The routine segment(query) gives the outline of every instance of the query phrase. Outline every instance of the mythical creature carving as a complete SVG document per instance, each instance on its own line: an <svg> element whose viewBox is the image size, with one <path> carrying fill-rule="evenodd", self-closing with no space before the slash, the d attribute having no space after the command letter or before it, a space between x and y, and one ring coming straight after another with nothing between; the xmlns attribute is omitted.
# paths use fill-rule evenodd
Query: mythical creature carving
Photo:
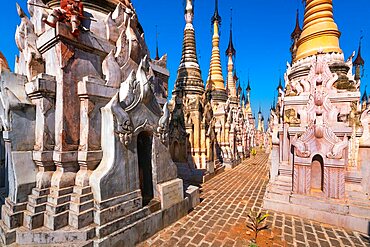
<svg viewBox="0 0 370 247"><path fill-rule="evenodd" d="M298 157L306 158L310 157L311 153L309 150L308 144L309 140L314 138L314 129L312 126L300 137L297 136L299 135L295 135L291 142L292 144L296 149L296 153Z"/></svg>
<svg viewBox="0 0 370 247"><path fill-rule="evenodd" d="M130 2L126 0L124 3L119 3L117 6L115 11L107 17L106 21L107 39L116 44L116 51L114 56L122 72L122 79L125 81L129 74L126 74L126 71L136 70L142 58L149 55L149 51L145 42L143 30L139 22L135 11Z"/></svg>
<svg viewBox="0 0 370 247"><path fill-rule="evenodd" d="M333 159L341 159L343 156L343 150L348 147L348 140L347 135L345 135L342 141L340 141L334 144L334 145L331 152L327 154L327 157Z"/></svg>
<svg viewBox="0 0 370 247"><path fill-rule="evenodd" d="M114 121L115 131L119 136L121 143L125 145L126 147L132 139L133 129L134 131L133 126L130 118L129 115L122 107L119 103L119 98L117 94L116 96L114 96L112 107L112 111L114 116Z"/></svg>
<svg viewBox="0 0 370 247"><path fill-rule="evenodd" d="M159 121L157 131L162 142L162 143L166 145L168 141L169 123L170 116L170 112L168 107L168 103L166 103L163 108L162 113L163 111L163 114Z"/></svg>

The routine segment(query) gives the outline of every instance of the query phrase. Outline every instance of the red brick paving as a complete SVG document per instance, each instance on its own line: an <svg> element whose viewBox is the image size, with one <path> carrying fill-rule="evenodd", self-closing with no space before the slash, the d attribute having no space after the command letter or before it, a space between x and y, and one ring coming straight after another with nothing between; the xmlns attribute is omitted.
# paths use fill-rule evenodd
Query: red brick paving
<svg viewBox="0 0 370 247"><path fill-rule="evenodd" d="M245 227L248 213L252 210L266 212L262 208L263 198L268 180L268 173L267 164L268 154L259 154L256 158L247 160L232 170L226 171L202 185L201 204L194 209L191 213L139 245L139 247L154 246L168 247L179 246L231 246L249 246L250 234ZM267 221L273 230L262 234L265 241L259 242L260 246L323 246L344 247L349 246L362 247L370 246L369 242L359 234L334 227L278 213L270 212Z"/></svg>

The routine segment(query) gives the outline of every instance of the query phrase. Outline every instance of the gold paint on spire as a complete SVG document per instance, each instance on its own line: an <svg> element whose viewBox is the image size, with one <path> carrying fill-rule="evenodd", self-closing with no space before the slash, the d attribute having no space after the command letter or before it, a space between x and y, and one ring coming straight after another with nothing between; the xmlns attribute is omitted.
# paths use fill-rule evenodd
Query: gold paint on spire
<svg viewBox="0 0 370 247"><path fill-rule="evenodd" d="M306 2L303 31L298 42L298 46L297 55L294 62L312 55L314 55L321 51L325 53L335 52L338 53L342 53L342 50L340 49L339 42L340 33L336 24L333 18L333 7L332 0L306 0Z"/></svg>
<svg viewBox="0 0 370 247"><path fill-rule="evenodd" d="M207 87L206 85L207 90L218 91L222 91L226 92L223 75L222 76L222 71L220 55L220 47L219 49L220 37L219 32L220 18L218 14L218 4L216 0L216 5L215 14L213 18L212 19L214 31L213 33L212 44L212 53L210 65L209 73L207 81Z"/></svg>

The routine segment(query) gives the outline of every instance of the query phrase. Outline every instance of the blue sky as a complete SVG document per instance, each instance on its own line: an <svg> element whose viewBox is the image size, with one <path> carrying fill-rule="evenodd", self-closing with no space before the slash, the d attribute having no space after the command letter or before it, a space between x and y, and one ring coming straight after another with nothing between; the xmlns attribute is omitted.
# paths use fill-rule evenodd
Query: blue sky
<svg viewBox="0 0 370 247"><path fill-rule="evenodd" d="M226 59L224 55L229 39L230 15L230 8L233 8L233 22L234 44L237 51L236 66L241 81L246 86L249 72L252 90L251 102L256 114L260 105L266 116L276 92L279 76L285 72L286 62L290 60L289 48L291 43L290 36L295 24L296 9L299 8L302 22L303 11L302 0L220 0L220 13L222 17L221 38L222 64L224 69L224 78L226 78ZM183 0L131 0L138 13L139 19L144 28L146 40L153 57L155 56L155 26L158 25L160 54L168 53L168 67L171 73L169 89L172 90L181 56L182 42L184 25L183 10ZM341 47L348 58L353 51L357 51L359 39L362 30L364 35L363 46L363 57L367 62L362 87L370 83L370 0L349 1L345 0L334 0L334 17L342 33ZM194 24L196 32L197 47L203 79L206 80L208 72L211 53L211 28L210 19L214 10L214 0L195 0L195 15ZM0 17L1 28L0 49L9 61L10 67L14 68L14 57L18 53L14 40L15 27L20 21L15 9L15 1L2 1L2 13ZM25 10L26 0L20 0L19 2Z"/></svg>

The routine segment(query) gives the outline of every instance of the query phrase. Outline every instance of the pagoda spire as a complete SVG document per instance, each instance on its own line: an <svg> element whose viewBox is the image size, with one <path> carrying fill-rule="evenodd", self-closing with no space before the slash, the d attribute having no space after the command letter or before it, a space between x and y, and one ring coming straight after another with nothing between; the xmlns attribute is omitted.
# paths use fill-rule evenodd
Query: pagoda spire
<svg viewBox="0 0 370 247"><path fill-rule="evenodd" d="M292 58L292 62L296 57L297 51L297 44L299 39L302 32L302 30L300 26L299 19L299 12L297 8L296 19L296 23L295 28L291 35L292 44L290 49Z"/></svg>
<svg viewBox="0 0 370 247"><path fill-rule="evenodd" d="M366 86L363 94L361 99L363 103L365 102L366 104L368 100L367 87L368 86Z"/></svg>
<svg viewBox="0 0 370 247"><path fill-rule="evenodd" d="M213 27L212 50L212 55L211 57L209 73L207 81L207 87L206 85L207 90L212 91L212 96L215 100L224 101L226 102L227 98L226 91L224 84L224 79L222 74L222 70L220 57L220 50L219 46L220 40L219 30L221 23L221 18L218 11L218 0L215 0L215 10L214 14L211 19Z"/></svg>
<svg viewBox="0 0 370 247"><path fill-rule="evenodd" d="M194 10L193 0L186 0L185 14L185 18L186 24L184 32L183 44L182 55L178 71L175 87L173 94L177 93L182 92L186 94L191 93L191 94L202 95L204 92L204 86L202 78L196 50L195 31L193 26Z"/></svg>
<svg viewBox="0 0 370 247"><path fill-rule="evenodd" d="M284 89L282 85L282 79L280 76L279 81L279 83L277 89L278 92L281 92L279 91Z"/></svg>
<svg viewBox="0 0 370 247"><path fill-rule="evenodd" d="M230 96L234 98L238 97L237 96L236 89L236 82L234 79L233 70L234 72L234 65L233 58L235 57L236 51L233 44L232 35L232 8L231 10L230 30L230 34L229 45L226 51L226 55L228 58L228 71L227 86L227 90Z"/></svg>
<svg viewBox="0 0 370 247"><path fill-rule="evenodd" d="M302 30L300 26L299 19L299 11L297 8L296 17L296 23L295 28L291 35L291 38L292 40L299 39L300 34L301 36Z"/></svg>
<svg viewBox="0 0 370 247"><path fill-rule="evenodd" d="M360 38L358 51L357 56L353 63L353 64L355 67L355 80L360 80L361 77L360 72L361 68L363 68L365 64L364 58L363 60L361 53L362 43L363 36L360 37Z"/></svg>
<svg viewBox="0 0 370 247"><path fill-rule="evenodd" d="M229 11L231 11L230 20L230 32L229 43L228 47L226 51L226 55L228 56L232 56L232 57L236 55L236 51L233 44L233 39L232 28L233 20L232 13L232 9Z"/></svg>
<svg viewBox="0 0 370 247"><path fill-rule="evenodd" d="M221 25L221 19L222 21L220 14L219 16L218 4L218 0L215 0L215 10L214 14L211 19L212 24L213 26L216 21L219 24L217 25Z"/></svg>
<svg viewBox="0 0 370 247"><path fill-rule="evenodd" d="M340 33L338 29L337 25L334 21L333 14L333 5L332 0L306 0L303 31L297 44L298 45L297 54L294 60L294 62L312 55L315 55L320 52L329 53L334 52L338 53L342 53L339 43Z"/></svg>
<svg viewBox="0 0 370 247"><path fill-rule="evenodd" d="M248 81L246 89L247 93L247 100L250 104L250 94L251 90L250 81L250 77L248 73Z"/></svg>
<svg viewBox="0 0 370 247"><path fill-rule="evenodd" d="M156 55L155 60L159 60L160 59L159 54L158 39L158 33L157 24L156 27Z"/></svg>

